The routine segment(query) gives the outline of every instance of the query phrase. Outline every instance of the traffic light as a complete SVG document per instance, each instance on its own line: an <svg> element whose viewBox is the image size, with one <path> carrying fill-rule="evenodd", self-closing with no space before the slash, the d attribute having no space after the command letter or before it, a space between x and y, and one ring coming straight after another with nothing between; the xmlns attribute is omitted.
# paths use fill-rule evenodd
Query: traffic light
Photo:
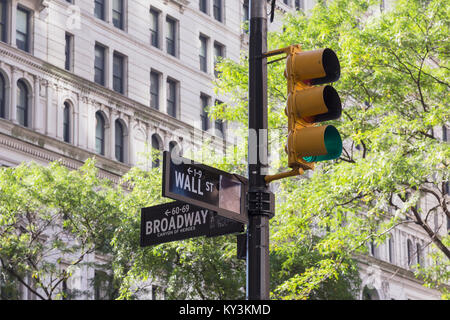
<svg viewBox="0 0 450 320"><path fill-rule="evenodd" d="M298 174L303 170L314 169L314 163L338 158L342 152L342 141L338 130L332 125L321 125L317 123L340 118L342 109L340 97L334 88L325 84L337 81L340 76L340 66L339 61L334 51L328 48L310 51L302 51L299 45L292 46L270 52L265 56L269 56L285 52L287 56L285 75L287 82L288 97L285 112L288 117L288 135L286 149L288 156L288 166L294 170L289 173L280 174L273 176L267 176L266 181L270 181Z"/></svg>

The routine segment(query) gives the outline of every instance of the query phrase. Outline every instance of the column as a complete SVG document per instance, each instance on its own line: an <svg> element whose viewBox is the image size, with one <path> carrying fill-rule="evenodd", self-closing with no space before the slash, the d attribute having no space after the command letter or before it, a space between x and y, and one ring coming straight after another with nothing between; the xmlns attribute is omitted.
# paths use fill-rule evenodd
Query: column
<svg viewBox="0 0 450 320"><path fill-rule="evenodd" d="M135 152L136 152L134 137L134 122L130 115L128 123L129 123L128 133L129 132L128 136L129 156L129 162L128 160L129 165L134 166L136 163L136 156Z"/></svg>
<svg viewBox="0 0 450 320"><path fill-rule="evenodd" d="M17 85L18 77L17 70L14 66L11 69L11 81L10 102L10 113L9 111L11 121L14 123L17 123Z"/></svg>
<svg viewBox="0 0 450 320"><path fill-rule="evenodd" d="M109 23L112 23L112 0L105 0L105 21Z"/></svg>
<svg viewBox="0 0 450 320"><path fill-rule="evenodd" d="M165 73L164 72L161 76L161 81L160 90L161 88L160 95L160 106L159 110L162 112L167 114L168 110L167 109L167 87L168 89L167 82L167 74Z"/></svg>
<svg viewBox="0 0 450 320"><path fill-rule="evenodd" d="M113 52L112 48L107 48L106 51L106 68L105 81L106 79L105 87L109 88L109 89L113 90Z"/></svg>
<svg viewBox="0 0 450 320"><path fill-rule="evenodd" d="M119 119L119 114L118 114L114 111L111 108L109 117L110 119L110 128L109 132L110 136L109 143L110 141L110 153L109 155L111 159L116 160L115 153L115 122L118 117Z"/></svg>
<svg viewBox="0 0 450 320"><path fill-rule="evenodd" d="M77 99L74 103L72 113L73 116L72 121L73 127L72 132L73 136L72 139L72 143L74 146L78 146L79 136L79 117L80 99L79 95L77 95Z"/></svg>
<svg viewBox="0 0 450 320"><path fill-rule="evenodd" d="M47 100L46 109L47 107L46 113L47 117L46 118L46 123L45 127L46 135L54 137L55 135L56 137L56 131L55 131L53 126L52 126L54 114L53 103L53 92L54 90L52 82L48 82L47 85Z"/></svg>
<svg viewBox="0 0 450 320"><path fill-rule="evenodd" d="M63 140L63 109L62 94L61 92L62 88L58 87L56 87L56 107L54 107L56 111L55 116L53 120L56 134L56 136L59 140Z"/></svg>
<svg viewBox="0 0 450 320"><path fill-rule="evenodd" d="M79 100L79 106L77 116L78 128L78 141L77 146L78 146L83 149L88 149L88 99L86 96L82 96Z"/></svg>
<svg viewBox="0 0 450 320"><path fill-rule="evenodd" d="M17 10L18 0L13 0L11 4L11 13L10 18L11 16L10 23L10 42L11 46L16 47L16 22Z"/></svg>
<svg viewBox="0 0 450 320"><path fill-rule="evenodd" d="M87 120L86 118L87 127L86 134L87 148L89 151L96 152L95 147L95 124L96 121L95 116L95 108L91 100L89 98L88 101L86 105L87 110L86 115Z"/></svg>
<svg viewBox="0 0 450 320"><path fill-rule="evenodd" d="M34 88L33 92L34 102L34 108L32 108L32 116L34 120L34 124L33 127L36 131L40 133L44 133L44 112L42 104L40 102L40 78L37 76L35 76L34 81Z"/></svg>

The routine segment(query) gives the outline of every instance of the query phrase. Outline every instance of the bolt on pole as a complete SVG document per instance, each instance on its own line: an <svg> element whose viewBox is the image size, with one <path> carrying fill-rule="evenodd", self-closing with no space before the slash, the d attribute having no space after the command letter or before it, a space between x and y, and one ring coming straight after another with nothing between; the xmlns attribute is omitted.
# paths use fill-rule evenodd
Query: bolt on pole
<svg viewBox="0 0 450 320"><path fill-rule="evenodd" d="M248 204L249 223L247 229L247 274L246 295L248 300L268 300L270 291L269 284L269 221L271 217L270 208L273 208L273 199L264 179L266 171L268 155L268 141L267 134L259 134L268 128L267 93L267 68L266 59L262 56L267 50L267 0L250 0L249 62L249 109L248 113L249 127L249 137L256 137L256 161L249 161L251 157L254 160L254 155L250 157L250 150L255 151L255 141L249 141L249 158L248 168L249 186L247 198ZM251 136L250 132L256 132Z"/></svg>

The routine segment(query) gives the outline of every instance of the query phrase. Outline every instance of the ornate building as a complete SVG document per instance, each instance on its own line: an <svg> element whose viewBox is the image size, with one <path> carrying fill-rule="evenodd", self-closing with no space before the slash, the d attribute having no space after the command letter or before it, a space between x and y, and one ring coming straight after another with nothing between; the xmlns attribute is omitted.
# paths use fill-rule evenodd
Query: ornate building
<svg viewBox="0 0 450 320"><path fill-rule="evenodd" d="M177 148L182 152L200 145L204 138L212 139L219 149L224 147L223 137L227 138L226 122L208 120L205 107L226 100L213 92L214 66L217 56L238 60L241 51L248 48L248 35L242 30L242 22L248 18L248 2L242 0L0 0L0 166L14 166L24 161L33 161L44 164L59 159L69 168L78 168L87 158L96 156L101 175L115 181L133 165L152 167L140 153L152 147L161 150ZM393 238L394 244L376 249L371 257L361 257L361 275L365 289L360 298L400 299L427 299L440 297L436 291L425 289L404 263L408 250L407 241L421 242L425 235L407 230L397 230ZM281 11L312 8L313 1L282 0L276 3ZM77 274L71 285L86 288L95 271L86 269ZM91 299L100 296L93 291L82 298Z"/></svg>

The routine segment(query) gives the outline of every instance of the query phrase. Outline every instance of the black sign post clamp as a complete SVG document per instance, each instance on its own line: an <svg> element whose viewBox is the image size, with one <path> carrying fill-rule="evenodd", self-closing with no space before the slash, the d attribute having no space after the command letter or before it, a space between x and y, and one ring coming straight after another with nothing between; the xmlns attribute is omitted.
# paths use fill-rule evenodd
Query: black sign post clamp
<svg viewBox="0 0 450 320"><path fill-rule="evenodd" d="M274 199L275 199L274 195L271 191L265 190L252 190L254 191L249 190L247 194L247 203L248 215L252 215L256 212L258 214L268 216L270 220L274 216L275 210L275 203Z"/></svg>

